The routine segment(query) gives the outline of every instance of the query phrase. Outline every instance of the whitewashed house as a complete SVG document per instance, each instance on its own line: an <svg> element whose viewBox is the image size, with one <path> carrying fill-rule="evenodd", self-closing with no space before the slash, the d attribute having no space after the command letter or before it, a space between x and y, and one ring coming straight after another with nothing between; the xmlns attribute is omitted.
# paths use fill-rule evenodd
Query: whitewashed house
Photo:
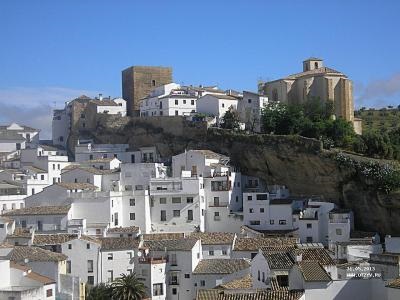
<svg viewBox="0 0 400 300"><path fill-rule="evenodd" d="M295 229L293 222L293 200L288 198L288 193L286 193L287 189L282 186L282 192L278 191L274 193L243 193L243 205L244 225L257 230L282 231Z"/></svg>
<svg viewBox="0 0 400 300"><path fill-rule="evenodd" d="M207 289L214 288L219 285L233 280L238 279L250 274L250 266L251 268L250 260L246 259L202 259L198 264L193 272L193 279L196 292L200 289Z"/></svg>
<svg viewBox="0 0 400 300"><path fill-rule="evenodd" d="M196 112L196 104L197 96L193 90L181 88L179 84L174 83L170 83L157 88L147 97L141 100L140 107L140 116L178 116L189 115Z"/></svg>
<svg viewBox="0 0 400 300"><path fill-rule="evenodd" d="M245 123L246 130L250 130L252 132L261 132L261 118L262 110L268 103L268 97L260 95L257 93L247 91L243 91L243 97L238 101L238 105L237 109L239 113L241 121Z"/></svg>
<svg viewBox="0 0 400 300"><path fill-rule="evenodd" d="M105 158L117 158L123 163L131 163L154 162L158 162L160 158L156 147L141 147L137 149L131 149L128 144L105 144L83 143L79 143L75 148L75 158L76 162L86 162L90 160L100 159Z"/></svg>
<svg viewBox="0 0 400 300"><path fill-rule="evenodd" d="M111 282L122 274L129 274L133 272L134 266L134 260L138 250L139 240L131 238L110 237L104 238L96 238L82 235L72 240L66 242L61 245L62 253L68 257L66 270L67 274L80 277L83 281L91 285L95 285L102 282L107 283Z"/></svg>
<svg viewBox="0 0 400 300"><path fill-rule="evenodd" d="M27 195L26 191L21 184L15 181L0 181L0 215L8 211L23 208L25 204L25 200L24 200Z"/></svg>
<svg viewBox="0 0 400 300"><path fill-rule="evenodd" d="M62 230L66 230L68 220L71 219L72 214L70 206L38 206L34 207L27 207L19 209L12 210L5 213L2 215L15 220L16 227L25 228L33 228L38 231L47 231Z"/></svg>
<svg viewBox="0 0 400 300"><path fill-rule="evenodd" d="M238 105L238 98L231 96L219 94L207 94L197 99L197 105L196 105L198 113L202 113L208 115L215 116L217 119L217 124L219 124L221 119L230 108L237 109Z"/></svg>
<svg viewBox="0 0 400 300"><path fill-rule="evenodd" d="M159 260L166 260L164 276L160 275L156 276L152 268L149 268L154 264L139 264L142 268L146 267L147 271L145 271L143 276L143 271L137 272L147 283L152 285L146 287L152 291L152 295L163 296L163 297L151 299L195 299L195 294L193 272L202 258L202 254L201 241L194 239L171 239L169 240L145 240L142 248L147 249L141 256L140 261ZM158 280L163 277L165 278L165 282L153 281L145 278L149 276ZM163 263L160 267L163 268Z"/></svg>
<svg viewBox="0 0 400 300"><path fill-rule="evenodd" d="M0 299L40 300L44 299L52 300L56 300L56 287L55 280L46 276L34 272L29 267L12 262L8 259L0 258Z"/></svg>
<svg viewBox="0 0 400 300"><path fill-rule="evenodd" d="M40 130L29 127L24 125L20 125L16 123L9 124L11 125L0 126L0 152L12 152L27 148L31 148L37 146L39 142L39 134Z"/></svg>
<svg viewBox="0 0 400 300"><path fill-rule="evenodd" d="M197 229L203 231L205 227L205 210L206 206L204 198L204 186L202 177L180 177L176 178L153 178L150 182L151 212L151 222L152 231L159 232L190 232Z"/></svg>
<svg viewBox="0 0 400 300"><path fill-rule="evenodd" d="M194 232L189 234L188 233L188 238L193 238L201 240L202 248L203 259L227 259L231 257L232 252L234 243L236 238L236 234L232 233L222 232Z"/></svg>

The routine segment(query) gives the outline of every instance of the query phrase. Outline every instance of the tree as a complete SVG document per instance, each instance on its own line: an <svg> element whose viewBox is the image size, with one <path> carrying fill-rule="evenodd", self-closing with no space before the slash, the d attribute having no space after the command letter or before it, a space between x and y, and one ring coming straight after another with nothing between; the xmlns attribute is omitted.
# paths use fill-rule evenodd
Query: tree
<svg viewBox="0 0 400 300"><path fill-rule="evenodd" d="M100 283L100 284L87 289L86 293L87 293L86 299L91 300L107 300L111 299L112 292L112 288L110 286L103 283Z"/></svg>
<svg viewBox="0 0 400 300"><path fill-rule="evenodd" d="M227 112L226 112L222 118L221 127L221 128L228 129L232 129L236 130L240 129L240 122L239 113L232 107L231 106Z"/></svg>
<svg viewBox="0 0 400 300"><path fill-rule="evenodd" d="M144 298L146 293L145 292L145 287L142 281L137 277L135 273L127 275L123 274L112 283L112 298L120 300L140 300Z"/></svg>

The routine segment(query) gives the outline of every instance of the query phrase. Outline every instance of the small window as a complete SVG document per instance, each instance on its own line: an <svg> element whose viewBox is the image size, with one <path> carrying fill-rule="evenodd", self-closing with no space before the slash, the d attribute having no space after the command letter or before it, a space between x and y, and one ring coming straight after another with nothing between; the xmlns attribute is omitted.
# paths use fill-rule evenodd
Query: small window
<svg viewBox="0 0 400 300"><path fill-rule="evenodd" d="M312 243L313 242L313 238L311 237L306 237L306 242L308 243Z"/></svg>
<svg viewBox="0 0 400 300"><path fill-rule="evenodd" d="M341 228L337 228L336 231L336 235L342 235L342 229Z"/></svg>
<svg viewBox="0 0 400 300"><path fill-rule="evenodd" d="M248 196L247 199L248 197L248 201L252 201L252 196Z"/></svg>
<svg viewBox="0 0 400 300"><path fill-rule="evenodd" d="M130 206L135 206L135 199L130 199Z"/></svg>
<svg viewBox="0 0 400 300"><path fill-rule="evenodd" d="M178 105L178 100L175 100L175 105Z"/></svg>
<svg viewBox="0 0 400 300"><path fill-rule="evenodd" d="M130 220L135 220L135 213L130 213Z"/></svg>
<svg viewBox="0 0 400 300"><path fill-rule="evenodd" d="M177 289L175 288L172 289L172 294L175 295L177 295Z"/></svg>
<svg viewBox="0 0 400 300"><path fill-rule="evenodd" d="M173 210L173 217L180 217L180 210Z"/></svg>
<svg viewBox="0 0 400 300"><path fill-rule="evenodd" d="M307 223L306 227L307 225L307 228L312 228L312 224L311 223Z"/></svg>
<svg viewBox="0 0 400 300"><path fill-rule="evenodd" d="M222 105L223 109L225 106L223 102Z"/></svg>
<svg viewBox="0 0 400 300"><path fill-rule="evenodd" d="M286 220L279 220L279 225L286 225L287 221L286 223Z"/></svg>
<svg viewBox="0 0 400 300"><path fill-rule="evenodd" d="M212 248L210 248L208 252L209 252L209 256L214 256L214 249Z"/></svg>
<svg viewBox="0 0 400 300"><path fill-rule="evenodd" d="M163 283L156 283L158 284L153 284L153 296L159 296L163 295Z"/></svg>
<svg viewBox="0 0 400 300"><path fill-rule="evenodd" d="M42 181L45 180L45 176L43 175L41 175L41 179Z"/></svg>
<svg viewBox="0 0 400 300"><path fill-rule="evenodd" d="M72 249L72 244L68 244L68 249Z"/></svg>
<svg viewBox="0 0 400 300"><path fill-rule="evenodd" d="M51 289L47 289L46 292L46 297L52 297L53 295L53 290Z"/></svg>
<svg viewBox="0 0 400 300"><path fill-rule="evenodd" d="M186 100L183 100L183 104L186 104Z"/></svg>
<svg viewBox="0 0 400 300"><path fill-rule="evenodd" d="M93 260L88 260L87 263L88 269L88 273L93 273Z"/></svg>
<svg viewBox="0 0 400 300"><path fill-rule="evenodd" d="M193 197L187 197L187 203L193 203Z"/></svg>
<svg viewBox="0 0 400 300"><path fill-rule="evenodd" d="M108 253L108 260L113 260L113 254L112 253Z"/></svg>
<svg viewBox="0 0 400 300"><path fill-rule="evenodd" d="M191 105L194 105L195 103L195 101L193 100L191 100Z"/></svg>
<svg viewBox="0 0 400 300"><path fill-rule="evenodd" d="M190 274L184 274L184 278L189 279L190 278Z"/></svg>
<svg viewBox="0 0 400 300"><path fill-rule="evenodd" d="M156 80L152 80L152 86L155 87L156 85Z"/></svg>
<svg viewBox="0 0 400 300"><path fill-rule="evenodd" d="M67 261L66 266L66 273L71 274L71 261Z"/></svg>
<svg viewBox="0 0 400 300"><path fill-rule="evenodd" d="M178 116L179 115L179 111L177 110L175 110L175 116Z"/></svg>
<svg viewBox="0 0 400 300"><path fill-rule="evenodd" d="M201 280L200 282L200 286L204 287L205 285L205 280Z"/></svg>
<svg viewBox="0 0 400 300"><path fill-rule="evenodd" d="M249 213L254 213L254 209L252 208L250 208L249 211Z"/></svg>
<svg viewBox="0 0 400 300"><path fill-rule="evenodd" d="M83 119L85 119L85 114L83 112L81 115L82 120Z"/></svg>
<svg viewBox="0 0 400 300"><path fill-rule="evenodd" d="M248 103L251 104L252 103L252 99L248 99Z"/></svg>
<svg viewBox="0 0 400 300"><path fill-rule="evenodd" d="M272 218L270 221L270 225L274 225L274 220Z"/></svg>
<svg viewBox="0 0 400 300"><path fill-rule="evenodd" d="M166 202L166 198L160 198L160 204L166 204L167 200Z"/></svg>
<svg viewBox="0 0 400 300"><path fill-rule="evenodd" d="M223 247L222 250L222 255L227 255L227 251L228 252L226 247Z"/></svg>
<svg viewBox="0 0 400 300"><path fill-rule="evenodd" d="M181 203L181 198L179 197L173 197L172 199L172 203L176 203L174 204L178 203Z"/></svg>
<svg viewBox="0 0 400 300"><path fill-rule="evenodd" d="M264 208L260 208L260 213L264 213Z"/></svg>
<svg viewBox="0 0 400 300"><path fill-rule="evenodd" d="M94 285L94 276L88 276L87 284L88 283L90 285Z"/></svg>
<svg viewBox="0 0 400 300"><path fill-rule="evenodd" d="M90 243L87 243L86 248L89 249L90 249Z"/></svg>

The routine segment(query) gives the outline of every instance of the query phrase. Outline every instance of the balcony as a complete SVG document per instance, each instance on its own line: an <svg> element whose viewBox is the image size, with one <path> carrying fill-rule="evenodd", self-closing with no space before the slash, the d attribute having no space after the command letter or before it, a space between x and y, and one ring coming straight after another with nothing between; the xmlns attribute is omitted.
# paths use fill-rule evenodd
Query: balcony
<svg viewBox="0 0 400 300"><path fill-rule="evenodd" d="M139 259L139 263L146 264L161 264L169 262L167 261L169 260L165 257L140 257Z"/></svg>
<svg viewBox="0 0 400 300"><path fill-rule="evenodd" d="M179 285L179 282L178 278L173 278L169 280L169 285Z"/></svg>
<svg viewBox="0 0 400 300"><path fill-rule="evenodd" d="M208 205L210 207L227 207L229 206L229 202L225 201L221 202L221 201L219 202L209 202Z"/></svg>

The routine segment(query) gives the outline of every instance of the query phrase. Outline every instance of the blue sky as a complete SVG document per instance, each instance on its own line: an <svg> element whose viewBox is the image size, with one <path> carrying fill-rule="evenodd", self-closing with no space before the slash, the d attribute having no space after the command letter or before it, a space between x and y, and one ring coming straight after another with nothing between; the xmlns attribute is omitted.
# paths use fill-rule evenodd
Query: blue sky
<svg viewBox="0 0 400 300"><path fill-rule="evenodd" d="M400 105L400 32L400 1L260 1L256 0L240 1L231 0L173 1L160 0L144 1L103 1L99 0L35 1L1 0L0 5L0 104L0 123L16 120L40 127L47 136L50 113L55 101L57 107L61 107L64 102L83 93L93 96L99 93L114 96L121 96L121 70L131 65L160 65L173 67L175 82L187 84L218 84L221 88L256 91L257 79L274 79L301 71L301 61L311 55L325 59L325 65L344 72L355 82L356 106Z"/></svg>

